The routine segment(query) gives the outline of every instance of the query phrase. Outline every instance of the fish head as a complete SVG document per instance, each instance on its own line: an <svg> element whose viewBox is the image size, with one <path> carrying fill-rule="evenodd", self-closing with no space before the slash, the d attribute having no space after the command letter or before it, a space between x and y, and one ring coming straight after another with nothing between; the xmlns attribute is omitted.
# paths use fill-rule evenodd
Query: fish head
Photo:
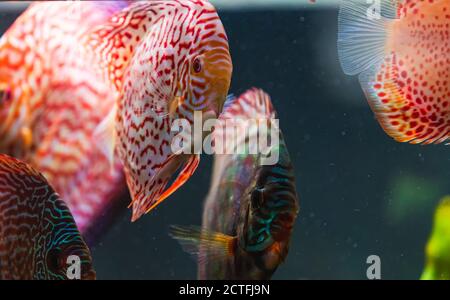
<svg viewBox="0 0 450 300"><path fill-rule="evenodd" d="M228 41L225 30L215 9L208 1L187 1L164 7L165 17L156 18L143 37L143 41L137 44L124 75L123 88L118 107L118 111L114 126L119 150L118 154L124 166L128 186L132 196L133 216L132 220L136 220L144 213L154 208L188 180L198 165L199 158L196 151L186 152L173 150L171 146L176 143L179 134L172 131L174 121L187 120L192 126L194 112L205 112L204 121L218 116L221 112L229 90L231 80L232 64ZM183 150L195 145L197 136L183 144ZM188 126L183 126L183 137L195 133L189 130ZM173 14L179 14L184 17L172 18ZM179 175L172 181L177 170ZM166 30L171 33L160 34Z"/></svg>
<svg viewBox="0 0 450 300"><path fill-rule="evenodd" d="M180 84L183 95L186 100L186 106L193 111L211 112L213 116L218 117L222 111L230 87L233 67L228 40L224 27L217 13L210 3L205 3L207 14L197 18L196 26L198 31L198 37L194 37L185 62L180 78L186 78L186 80L180 80Z"/></svg>
<svg viewBox="0 0 450 300"><path fill-rule="evenodd" d="M23 104L26 99L27 91L20 88L15 85L10 84L0 83L0 120L2 120L0 123L0 151L4 153L8 153L15 156L22 156L26 150L30 143L29 130L27 126L27 106Z"/></svg>
<svg viewBox="0 0 450 300"><path fill-rule="evenodd" d="M273 224L276 217L275 212L270 209L268 203L268 192L264 186L256 186L254 182L250 185L254 188L249 188L244 194L241 202L240 213L237 226L237 232L239 248L239 252L236 258L236 266L239 274L246 274L246 278L262 280L268 280L284 260L287 255L290 237L289 234L280 239L274 232L274 225L278 227L278 224Z"/></svg>
<svg viewBox="0 0 450 300"><path fill-rule="evenodd" d="M241 208L240 219L242 224L238 232L240 239L241 248L253 258L255 270L260 270L265 277L271 275L284 260L287 256L293 227L298 211L298 198L294 184L295 180L292 171L292 167L286 151L282 151L282 157L279 163L274 166L266 165L260 167L256 173L254 183L250 184L249 191L245 193L243 201L246 205Z"/></svg>
<svg viewBox="0 0 450 300"><path fill-rule="evenodd" d="M71 240L61 239L61 242L54 245L46 252L45 262L46 264L46 269L50 277L57 279L57 278L72 279L92 280L96 278L96 274L93 268L91 256L88 247L79 236ZM78 271L80 277L76 277Z"/></svg>
<svg viewBox="0 0 450 300"><path fill-rule="evenodd" d="M23 156L31 146L32 141L31 130L31 106L36 103L42 100L41 93L36 93L39 79L32 76L34 66L28 66L27 63L30 59L26 59L26 54L12 46L5 37L0 42L0 143L0 152L7 153L14 156ZM37 61L35 65L40 65Z"/></svg>
<svg viewBox="0 0 450 300"><path fill-rule="evenodd" d="M41 244L40 250L36 253L41 258L44 263L38 265L38 270L34 273L43 274L48 274L46 279L85 279L87 280L96 278L96 274L93 268L91 255L89 249L78 230L77 226L69 209L66 205L63 200L58 197L56 193L53 193L52 200L46 202L46 207L43 218L42 227L42 235L46 237L45 246ZM36 259L36 261L40 261L41 259Z"/></svg>

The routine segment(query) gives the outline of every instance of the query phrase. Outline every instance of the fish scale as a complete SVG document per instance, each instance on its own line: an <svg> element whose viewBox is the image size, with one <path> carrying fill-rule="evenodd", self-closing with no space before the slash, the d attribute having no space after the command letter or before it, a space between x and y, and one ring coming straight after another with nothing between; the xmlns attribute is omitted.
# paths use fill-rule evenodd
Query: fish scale
<svg viewBox="0 0 450 300"><path fill-rule="evenodd" d="M81 279L95 279L95 273L92 268L92 263L89 250L82 238L71 214L64 202L48 183L44 176L25 163L0 153L0 279L18 279L22 280L39 279L67 279L67 266L66 259L71 255L77 255L81 262Z"/></svg>
<svg viewBox="0 0 450 300"><path fill-rule="evenodd" d="M281 133L279 143L271 142L271 151L279 151L279 160L273 165L264 165L261 160L263 156L260 152L250 153L251 142L257 136L269 134L252 121L267 122L277 117L268 94L259 89L251 89L239 97L228 99L220 119L222 123L213 131L214 141L221 141L226 147L224 152L215 154L212 179L209 191L204 203L202 224L201 228L193 226L175 226L171 228L171 236L178 240L185 250L196 257L198 265L198 278L204 280L243 280L270 279L274 272L287 256L293 228L299 209L298 198L295 185L294 169L285 143ZM244 143L246 147L243 152L238 152L238 147ZM241 125L237 120L247 120L252 122Z"/></svg>
<svg viewBox="0 0 450 300"><path fill-rule="evenodd" d="M395 18L382 18L370 20L366 16L366 6L354 0L345 0L340 10L338 47L342 66L347 74L354 75L360 73L359 78L370 105L383 129L397 141L418 144L442 143L450 139L450 3L446 0L412 1L413 0L396 1L382 0L381 13Z"/></svg>
<svg viewBox="0 0 450 300"><path fill-rule="evenodd" d="M23 13L3 36L0 42L0 89L5 88L11 91L13 98L0 105L0 114L3 120L0 126L0 151L24 159L42 172L70 207L81 232L88 238L92 229L97 230L102 215L105 209L125 188L121 164L117 162L113 167L94 145L92 138L94 130L107 113L117 97L116 93L102 80L99 68L93 68L96 57L81 44L85 36L92 28L108 20L113 13L124 6L118 2L85 2L60 2L56 3L34 3ZM22 133L30 132L29 136Z"/></svg>
<svg viewBox="0 0 450 300"><path fill-rule="evenodd" d="M69 205L82 232L97 228L104 210L119 196L122 186L122 165L133 202L133 220L137 219L170 195L192 175L198 164L198 155L173 155L170 145L174 133L170 132L170 125L175 118L186 118L192 123L193 110L212 111L217 118L230 85L232 65L225 31L213 6L207 1L174 0L170 1L139 1L130 5L116 5L112 2L57 3L35 3L19 18L1 41L6 41L8 36L11 45L16 42L14 28L26 28L31 32L18 47L31 46L21 50L27 58L25 68L17 68L5 46L0 54L4 54L20 83L12 87L9 72L0 72L0 89L13 91L14 105L9 105L0 112L13 117L0 128L4 151L27 159L43 172ZM36 72L28 69L39 65L46 70L40 80L33 80ZM170 188L164 189L179 167L184 167ZM203 67L194 72L192 66L194 62ZM209 82L202 86L191 82ZM34 111L22 107L39 107ZM89 195L80 199L73 199L85 194ZM44 60L40 64L37 56ZM110 187L103 190L100 186Z"/></svg>
<svg viewBox="0 0 450 300"><path fill-rule="evenodd" d="M148 1L134 4L113 17L110 21L92 32L86 41L101 60L99 64L105 72L103 76L109 79L120 95L116 110L112 115L109 128L114 128L115 133L105 134L112 142L105 148L117 147L119 156L124 165L127 182L132 198L133 214L132 221L136 220L144 213L149 211L169 196L191 176L198 164L198 155L174 155L171 150L171 142L175 135L171 130L172 120L182 118L193 124L193 111L198 110L204 111L213 110L216 118L220 112L230 84L232 66L225 31L213 6L207 1L172 0L174 1ZM202 60L204 69L198 74L192 72L192 61L198 58ZM183 168L170 188L164 189L178 168ZM204 86L191 84L193 81L211 83ZM104 152L112 153L111 149Z"/></svg>

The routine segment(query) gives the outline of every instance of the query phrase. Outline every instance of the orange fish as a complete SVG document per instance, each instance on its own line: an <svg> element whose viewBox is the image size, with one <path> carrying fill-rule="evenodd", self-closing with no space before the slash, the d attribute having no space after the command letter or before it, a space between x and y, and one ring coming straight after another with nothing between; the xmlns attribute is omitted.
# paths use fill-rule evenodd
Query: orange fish
<svg viewBox="0 0 450 300"><path fill-rule="evenodd" d="M193 111L202 111L206 117L219 117L230 85L232 66L226 33L214 7L207 0L172 0L168 1L138 1L128 6L101 1L36 3L20 17L2 39L0 43L0 88L7 99L0 109L0 115L5 122L0 125L0 149L7 153L26 158L44 174L69 205L81 230L91 226L99 212L104 214L105 204L111 204L122 185L122 164L132 199L133 220L155 207L184 183L193 173L198 165L199 156L195 154L179 155L171 152L171 142L176 133L170 131L174 119L186 119L193 123ZM172 177L180 169L179 175L167 189Z"/></svg>
<svg viewBox="0 0 450 300"><path fill-rule="evenodd" d="M126 187L121 165L118 161L111 169L109 162L94 145L92 138L94 130L107 114L118 96L102 79L94 61L94 57L81 42L84 36L94 27L107 22L113 13L123 8L127 3L111 2L89 2L34 2L14 23L0 39L0 152L23 159L45 175L51 184L67 203L72 212L80 230L85 237L92 230L98 231L100 220L112 203Z"/></svg>
<svg viewBox="0 0 450 300"><path fill-rule="evenodd" d="M402 1L382 0L379 4L367 4L363 1L347 0L342 3L339 15L338 49L341 64L345 73L351 75L360 74L359 79L370 105L383 129L397 141L418 144L440 143L448 140L450 136L450 0L406 0Z"/></svg>
<svg viewBox="0 0 450 300"><path fill-rule="evenodd" d="M204 112L204 119L218 117L225 101L231 81L232 65L226 32L217 12L211 3L205 0L174 0L170 1L139 1L112 17L110 21L94 30L87 41L97 55L111 85L120 95L117 102L108 116L97 129L96 139L100 148L111 161L116 150L124 167L128 185L132 199L133 221L155 207L185 183L198 167L199 155L173 153L171 146L176 133L171 131L174 119L185 119L192 125L195 111ZM173 176L178 170L180 174L170 183Z"/></svg>

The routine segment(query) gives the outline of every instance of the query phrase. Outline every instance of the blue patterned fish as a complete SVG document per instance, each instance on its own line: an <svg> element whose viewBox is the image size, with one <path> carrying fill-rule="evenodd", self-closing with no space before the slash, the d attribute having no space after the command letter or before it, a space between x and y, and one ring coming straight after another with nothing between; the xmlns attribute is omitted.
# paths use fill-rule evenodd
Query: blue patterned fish
<svg viewBox="0 0 450 300"><path fill-rule="evenodd" d="M271 165L262 164L262 154L251 154L249 142L257 135L262 135L257 126L250 126L240 138L240 142L247 145L245 152L233 151L237 154L216 154L215 158L212 183L204 207L202 227L188 226L190 227L175 226L171 227L171 235L180 242L184 249L198 258L198 279L270 279L277 268L287 256L293 227L299 208L293 167L281 133L279 143L271 146L273 150L279 153L278 163ZM247 120L268 120L275 119L275 113L268 95L260 90L252 89L238 98L228 100L220 119L224 121ZM214 132L214 138L227 136L228 132L218 127ZM225 145L230 146L229 139L225 138ZM236 150L239 143L235 143L231 148ZM231 153L229 148L226 153Z"/></svg>
<svg viewBox="0 0 450 300"><path fill-rule="evenodd" d="M11 157L0 154L0 279L28 280L35 279L95 279L95 272L92 267L92 261L90 252L79 232L72 215L66 205L55 192L43 175L27 164ZM73 264L78 264L80 272L76 271L77 266ZM71 266L75 267L72 271Z"/></svg>

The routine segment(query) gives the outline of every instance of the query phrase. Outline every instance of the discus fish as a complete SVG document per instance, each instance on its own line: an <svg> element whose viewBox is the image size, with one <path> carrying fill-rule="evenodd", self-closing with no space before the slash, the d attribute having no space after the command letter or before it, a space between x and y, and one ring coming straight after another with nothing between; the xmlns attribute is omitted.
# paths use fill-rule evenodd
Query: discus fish
<svg viewBox="0 0 450 300"><path fill-rule="evenodd" d="M450 195L441 200L441 202L435 212L433 229L430 238L426 247L426 262L424 270L421 277L422 280L450 280Z"/></svg>
<svg viewBox="0 0 450 300"><path fill-rule="evenodd" d="M96 58L82 42L83 38L95 27L107 21L113 14L126 6L126 2L114 1L86 2L45 2L33 3L14 23L0 39L0 152L5 153L24 160L43 173L55 189L68 204L83 235L90 238L103 222L103 216L109 207L114 204L126 187L121 165L118 161L112 168L109 162L97 148L93 140L94 131L113 106L118 95L102 78L100 68L96 63ZM112 208L107 215L111 216Z"/></svg>
<svg viewBox="0 0 450 300"><path fill-rule="evenodd" d="M446 0L399 0L381 0L379 7L375 4L367 4L363 1L345 0L342 4L339 15L338 46L340 61L345 73L351 75L360 74L359 79L372 109L385 132L398 141L425 144L446 142L449 138L450 129L450 2Z"/></svg>
<svg viewBox="0 0 450 300"><path fill-rule="evenodd" d="M75 255L75 261L80 261L80 279L95 279L95 272L92 267L92 262L90 252L79 232L70 211L64 202L49 184L43 175L25 163L0 153L0 279L18 279L22 280L39 279L67 279L71 272L68 268ZM73 275L77 276L76 271Z"/></svg>
<svg viewBox="0 0 450 300"><path fill-rule="evenodd" d="M273 150L279 151L279 161L273 165L261 165L262 154L251 154L248 147L245 154L215 154L212 183L204 205L202 228L174 226L171 229L171 236L178 240L186 251L198 256L199 279L270 279L274 272L287 256L292 230L298 211L298 198L296 190L294 172L285 143L280 133L280 145L272 145ZM220 120L257 119L265 121L275 118L275 113L268 95L261 90L253 89L238 98L228 101ZM249 126L239 140L244 143L249 143L255 136L264 134L255 123ZM214 132L215 140L228 135L229 131L217 128ZM225 144L235 150L238 146L225 137Z"/></svg>
<svg viewBox="0 0 450 300"><path fill-rule="evenodd" d="M106 156L112 161L114 151L118 148L118 154L124 166L126 178L132 199L133 221L159 204L184 183L195 171L199 162L198 153L174 153L171 149L172 141L176 133L170 130L174 119L185 119L192 125L194 111L202 111L204 120L219 116L229 88L231 79L232 65L226 32L215 9L207 0L173 0L171 1L144 1L135 3L114 16L108 23L93 31L87 42L103 60L102 69L106 70L106 76L120 94L117 104L97 129L96 139ZM178 176L169 188L165 189L177 169L181 169Z"/></svg>

